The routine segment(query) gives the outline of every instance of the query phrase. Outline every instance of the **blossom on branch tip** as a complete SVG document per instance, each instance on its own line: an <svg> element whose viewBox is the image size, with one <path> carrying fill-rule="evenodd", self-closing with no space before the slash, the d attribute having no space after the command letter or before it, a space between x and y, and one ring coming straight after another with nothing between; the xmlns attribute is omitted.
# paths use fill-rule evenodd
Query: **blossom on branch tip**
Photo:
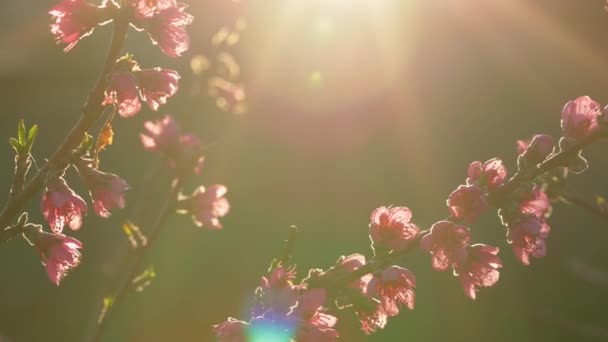
<svg viewBox="0 0 608 342"><path fill-rule="evenodd" d="M81 242L76 239L60 234L54 234L43 232L41 226L32 225L24 229L24 236L29 243L35 247L39 254L41 260L46 269L47 275L51 282L58 286L63 278L67 275L68 272L79 265L81 259L81 255L79 251L82 247Z"/></svg>
<svg viewBox="0 0 608 342"><path fill-rule="evenodd" d="M476 185L461 185L448 196L447 203L448 209L451 215L455 218L461 220L467 224L473 224L489 207L486 197L481 189Z"/></svg>
<svg viewBox="0 0 608 342"><path fill-rule="evenodd" d="M135 16L133 26L138 29L146 31L154 44L157 44L164 53L172 57L178 57L188 50L190 41L186 28L193 20L193 16L185 12L187 5L181 2L155 1L156 5L152 7L146 7L142 10L136 12L140 14Z"/></svg>
<svg viewBox="0 0 608 342"><path fill-rule="evenodd" d="M561 125L564 136L575 140L580 140L585 138L593 133L599 128L598 119L601 113L601 109L600 104L593 100L588 96L582 96L568 102L563 108L562 113Z"/></svg>
<svg viewBox="0 0 608 342"><path fill-rule="evenodd" d="M542 162L553 152L555 144L555 140L552 136L545 134L537 134L530 141L522 140L517 140L517 151L523 161L529 165L536 165Z"/></svg>
<svg viewBox="0 0 608 342"><path fill-rule="evenodd" d="M94 212L100 217L107 218L111 215L110 210L116 208L121 209L125 207L125 193L130 188L124 179L114 174L102 172L87 165L80 163L78 170L81 177L88 188L92 199Z"/></svg>
<svg viewBox="0 0 608 342"><path fill-rule="evenodd" d="M151 110L158 111L160 104L167 104L167 99L177 93L180 77L176 71L168 69L155 68L139 70L138 68L132 71L116 72L113 74L105 94L104 105L116 104L119 114L124 117L132 117L140 111L141 107L140 97L148 106Z"/></svg>
<svg viewBox="0 0 608 342"><path fill-rule="evenodd" d="M63 52L68 52L83 38L91 34L96 26L105 24L111 20L114 8L104 6L111 2L105 1L102 6L95 6L89 3L85 0L65 0L54 6L49 12L53 20L51 27L51 32L55 37L58 44L61 43L67 44Z"/></svg>
<svg viewBox="0 0 608 342"><path fill-rule="evenodd" d="M201 186L196 189L191 196L180 200L181 204L179 213L190 213L196 225L200 227L205 227L212 230L217 230L222 229L222 224L218 220L229 212L230 206L229 202L224 196L228 189L222 185L213 185L207 188Z"/></svg>
<svg viewBox="0 0 608 342"><path fill-rule="evenodd" d="M374 275L368 284L367 294L372 297L378 297L384 312L389 316L395 316L399 313L400 305L406 305L411 311L414 307L415 294L414 290L416 283L416 279L413 273L406 269L398 266L392 266Z"/></svg>
<svg viewBox="0 0 608 342"><path fill-rule="evenodd" d="M466 262L455 268L455 274L459 276L465 294L471 299L475 299L479 287L490 287L496 284L499 278L499 273L498 269L502 266L502 262L498 256L499 248L481 244L475 244L467 248L468 250Z"/></svg>
<svg viewBox="0 0 608 342"><path fill-rule="evenodd" d="M83 215L86 215L87 209L86 202L69 187L63 177L55 177L48 181L45 193L42 195L41 206L41 210L52 231L57 234L61 233L66 224L73 230L77 230L81 228Z"/></svg>
<svg viewBox="0 0 608 342"><path fill-rule="evenodd" d="M512 246L513 251L516 257L523 265L530 265L530 257L539 258L546 256L547 250L546 240L550 231L550 227L543 219L532 216L523 216L512 221L508 226L508 230L507 237L508 241Z"/></svg>
<svg viewBox="0 0 608 342"><path fill-rule="evenodd" d="M136 80L131 72L118 72L113 74L107 89L105 92L105 98L102 105L116 104L118 113L123 117L132 117L140 111L141 107L141 103L139 97L139 92L137 87Z"/></svg>
<svg viewBox="0 0 608 342"><path fill-rule="evenodd" d="M468 168L468 172L467 185L477 185L483 188L487 188L490 192L499 187L506 179L507 175L507 171L501 160L497 158L493 158L483 163L476 161L470 164Z"/></svg>
<svg viewBox="0 0 608 342"><path fill-rule="evenodd" d="M540 186L535 186L532 190L525 194L523 198L519 201L519 209L520 213L525 214L532 215L540 219L546 218L550 215L552 208L550 201L547 195Z"/></svg>
<svg viewBox="0 0 608 342"><path fill-rule="evenodd" d="M397 251L405 248L410 241L418 234L419 228L414 224L410 222L412 214L409 208L405 207L379 207L373 211L370 218L371 222L369 226L370 237L373 243L374 248L380 246Z"/></svg>
<svg viewBox="0 0 608 342"><path fill-rule="evenodd" d="M432 264L434 270L443 271L449 268L450 266L455 267L465 262L467 258L467 245L470 240L470 233L467 227L453 223L449 221L439 221L433 225L428 233L420 240L420 247L433 255Z"/></svg>

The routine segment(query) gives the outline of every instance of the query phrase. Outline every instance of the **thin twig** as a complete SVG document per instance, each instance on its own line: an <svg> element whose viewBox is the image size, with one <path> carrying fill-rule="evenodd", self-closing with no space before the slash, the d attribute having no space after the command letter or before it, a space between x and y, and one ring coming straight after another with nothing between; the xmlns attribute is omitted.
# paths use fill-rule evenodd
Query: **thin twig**
<svg viewBox="0 0 608 342"><path fill-rule="evenodd" d="M577 195L567 192L563 192L559 195L568 202L574 205L583 209L588 212L597 216L601 218L605 221L608 221L608 210L602 208L595 203L597 202L590 201Z"/></svg>
<svg viewBox="0 0 608 342"><path fill-rule="evenodd" d="M147 253L158 238L170 214L174 212L175 204L177 196L181 189L182 185L182 180L178 177L174 182L167 198L151 230L148 235L148 240L146 244L135 250L131 263L127 267L123 277L119 281L117 289L113 297L113 302L112 307L108 308L104 319L98 322L88 331L86 341L100 341L105 330L108 313L114 310L116 306L120 304L122 300L131 289L132 281L141 270L143 263L146 259Z"/></svg>

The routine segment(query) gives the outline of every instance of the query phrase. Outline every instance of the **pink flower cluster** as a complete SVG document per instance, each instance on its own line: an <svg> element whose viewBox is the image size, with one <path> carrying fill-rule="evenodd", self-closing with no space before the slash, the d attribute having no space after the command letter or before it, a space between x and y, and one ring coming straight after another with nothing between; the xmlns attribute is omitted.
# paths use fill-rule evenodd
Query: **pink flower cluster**
<svg viewBox="0 0 608 342"><path fill-rule="evenodd" d="M170 166L180 172L193 170L197 175L201 170L204 160L202 156L202 145L200 140L195 136L191 134L183 134L180 127L171 115L166 115L162 119L155 121L148 121L144 123L144 128L146 132L140 135L141 141L145 149L162 154L168 159Z"/></svg>
<svg viewBox="0 0 608 342"><path fill-rule="evenodd" d="M255 335L256 330L265 330L266 334L271 333L271 338L283 340L294 339L301 342L329 342L337 340L340 334L333 328L337 322L337 318L327 313L323 306L328 298L325 289L307 289L306 285L294 285L295 275L295 269L278 266L272 270L267 277L262 277L260 285L256 291L256 299L251 311L251 319L246 322L230 318L226 321L214 326L214 332L220 342L246 342L248 335Z"/></svg>
<svg viewBox="0 0 608 342"><path fill-rule="evenodd" d="M53 7L49 13L53 19L51 30L58 43L67 44L65 51L69 51L83 38L91 34L96 26L105 24L125 14L130 20L133 27L140 31L146 31L154 44L158 45L163 52L172 57L178 57L189 48L189 38L185 27L192 23L193 17L184 11L188 5L172 0L129 0L127 6L121 8L116 1L104 0L102 6L95 6L84 0L65 0Z"/></svg>

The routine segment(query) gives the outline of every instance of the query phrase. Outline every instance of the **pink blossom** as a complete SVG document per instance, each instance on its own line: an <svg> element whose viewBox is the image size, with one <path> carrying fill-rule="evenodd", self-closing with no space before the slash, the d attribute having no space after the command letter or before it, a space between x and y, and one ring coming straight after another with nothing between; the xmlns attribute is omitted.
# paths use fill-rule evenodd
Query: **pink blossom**
<svg viewBox="0 0 608 342"><path fill-rule="evenodd" d="M538 134L533 137L530 141L520 140L517 141L517 150L524 160L529 163L535 165L545 160L553 151L555 145L555 141L553 137L549 135L545 134Z"/></svg>
<svg viewBox="0 0 608 342"><path fill-rule="evenodd" d="M112 75L112 78L106 91L103 105L116 104L118 105L118 113L124 117L132 117L140 111L141 107L141 103L139 99L139 92L137 86L135 77L129 72L117 72Z"/></svg>
<svg viewBox="0 0 608 342"><path fill-rule="evenodd" d="M473 224L489 207L487 200L481 189L475 185L461 185L449 195L447 202L448 209L451 215L455 218L463 221L467 224Z"/></svg>
<svg viewBox="0 0 608 342"><path fill-rule="evenodd" d="M262 316L272 320L284 320L286 317L298 303L303 287L297 286L293 284L296 274L294 267L286 267L280 266L273 269L269 275L261 278L259 289L259 297L257 302L252 311L254 317Z"/></svg>
<svg viewBox="0 0 608 342"><path fill-rule="evenodd" d="M499 280L499 273L498 268L502 267L502 262L498 256L499 248L481 244L476 244L468 247L467 261L455 269L455 273L459 276L464 291L467 296L472 299L476 299L476 293L479 287L491 287Z"/></svg>
<svg viewBox="0 0 608 342"><path fill-rule="evenodd" d="M218 220L229 212L230 206L228 201L224 196L228 189L222 185L213 185L207 188L200 186L193 192L192 196L184 200L186 211L191 214L196 225L200 227L205 227L216 230L222 229L222 224Z"/></svg>
<svg viewBox="0 0 608 342"><path fill-rule="evenodd" d="M57 287L61 281L70 270L78 266L80 262L81 255L78 249L82 248L81 242L73 238L64 235L43 233L33 242L39 252L41 260L46 267L47 274L49 278Z"/></svg>
<svg viewBox="0 0 608 342"><path fill-rule="evenodd" d="M373 297L379 297L383 310L388 316L395 316L399 313L400 305L406 305L411 311L414 307L414 302L415 296L414 291L416 280L412 272L404 268L397 266L392 266L373 276L375 277L368 283L368 288L367 293Z"/></svg>
<svg viewBox="0 0 608 342"><path fill-rule="evenodd" d="M167 103L167 98L177 94L180 77L176 71L157 67L152 69L145 69L134 72L134 74L138 81L141 96L143 101L146 102L150 109L157 111L160 105Z"/></svg>
<svg viewBox="0 0 608 342"><path fill-rule="evenodd" d="M512 246L513 251L516 257L523 265L530 265L530 257L539 258L546 256L547 250L546 240L550 231L550 227L543 219L532 216L526 216L516 219L509 225L507 237Z"/></svg>
<svg viewBox="0 0 608 342"><path fill-rule="evenodd" d="M176 0L131 0L131 3L135 11L136 18L148 18L152 16L159 11L172 7L176 6Z"/></svg>
<svg viewBox="0 0 608 342"><path fill-rule="evenodd" d="M317 311L309 318L299 325L297 336L297 342L331 342L336 341L339 337L339 333L333 328L337 322L337 318L324 312Z"/></svg>
<svg viewBox="0 0 608 342"><path fill-rule="evenodd" d="M190 41L185 28L193 22L193 16L184 12L188 5L178 2L172 2L170 7L157 8L153 11L144 11L145 16L136 17L134 24L136 28L145 30L149 35L153 43L158 45L164 53L172 57L179 57L184 52L188 50ZM157 1L156 4L161 3L166 4L166 1Z"/></svg>
<svg viewBox="0 0 608 342"><path fill-rule="evenodd" d="M317 288L305 291L299 297L297 305L293 309L290 315L298 317L298 324L297 341L307 341L314 342L319 341L326 342L335 341L339 336L338 332L333 328L337 322L337 318L324 312L322 307L327 297L326 290L321 288Z"/></svg>
<svg viewBox="0 0 608 342"><path fill-rule="evenodd" d="M599 127L598 122L598 118L601 113L600 104L596 102L587 96L582 96L566 103L562 111L562 116L561 125L565 137L577 140L581 140L595 132Z"/></svg>
<svg viewBox="0 0 608 342"><path fill-rule="evenodd" d="M112 16L111 9L105 7L106 2L100 7L89 4L86 0L65 0L53 7L49 12L53 20L51 27L51 32L55 37L57 43L63 43L67 44L63 51L68 52L77 44L79 40L91 34L97 25L102 25L110 21Z"/></svg>
<svg viewBox="0 0 608 342"><path fill-rule="evenodd" d="M144 126L146 132L141 134L140 136L142 143L147 150L164 153L169 156L178 154L179 148L179 137L181 133L180 128L171 115L165 115L161 120L153 121L145 121Z"/></svg>
<svg viewBox="0 0 608 342"><path fill-rule="evenodd" d="M355 312L361 324L361 330L367 335L371 334L379 329L383 329L386 325L388 318L387 313L383 310L382 305L378 304L370 307L356 307Z"/></svg>
<svg viewBox="0 0 608 342"><path fill-rule="evenodd" d="M213 326L213 331L219 342L247 342L247 336L246 331L249 325L249 323L235 319L230 317L226 321L219 324Z"/></svg>
<svg viewBox="0 0 608 342"><path fill-rule="evenodd" d="M371 240L373 241L374 247L378 246L382 246L395 251L403 249L419 232L419 228L414 224L409 222L412 216L411 211L406 207L394 207L390 208L384 207L379 207L373 211L370 218L371 222L369 228Z"/></svg>
<svg viewBox="0 0 608 342"><path fill-rule="evenodd" d="M538 186L534 186L534 188L520 201L519 205L519 209L522 214L527 214L536 216L538 218L545 218L549 216L552 208L548 197L546 193Z"/></svg>
<svg viewBox="0 0 608 342"><path fill-rule="evenodd" d="M100 217L107 218L111 215L110 210L114 208L119 208L121 209L125 207L125 192L130 188L125 180L114 174L101 172L86 165L79 165L78 169L80 174L88 188L92 199L95 213Z"/></svg>
<svg viewBox="0 0 608 342"><path fill-rule="evenodd" d="M475 161L469 165L467 183L469 185L478 185L481 187L487 187L489 191L492 191L499 187L505 180L507 176L507 171L501 160L496 158L493 158L482 164L480 161Z"/></svg>
<svg viewBox="0 0 608 342"><path fill-rule="evenodd" d="M141 108L140 96L150 109L157 111L160 105L167 103L167 98L175 95L178 89L179 74L173 70L157 68L138 70L131 72L118 72L114 73L105 94L104 105L114 104L118 104L118 113L124 117L129 117L133 116L139 112Z"/></svg>
<svg viewBox="0 0 608 342"><path fill-rule="evenodd" d="M449 221L439 221L432 226L430 232L422 238L420 244L421 248L431 253L433 257L432 261L432 265L435 270L441 271L446 270L450 265L454 267L463 263L467 257L467 251L466 247L470 239L469 229L467 227L453 223Z"/></svg>
<svg viewBox="0 0 608 342"><path fill-rule="evenodd" d="M72 230L79 230L82 224L82 217L87 213L87 206L84 200L79 196L68 186L63 177L57 177L51 179L47 184L46 190L42 197L41 204L41 210L43 215L54 233L60 234L67 223Z"/></svg>

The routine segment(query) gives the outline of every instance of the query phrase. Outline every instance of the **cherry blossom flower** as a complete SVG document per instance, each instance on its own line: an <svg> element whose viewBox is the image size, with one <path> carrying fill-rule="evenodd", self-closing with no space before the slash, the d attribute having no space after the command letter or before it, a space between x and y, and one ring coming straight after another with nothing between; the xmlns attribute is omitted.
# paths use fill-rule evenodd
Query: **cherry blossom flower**
<svg viewBox="0 0 608 342"><path fill-rule="evenodd" d="M380 246L396 251L405 248L408 244L419 232L419 228L414 224L409 222L412 216L411 211L406 207L394 207L390 208L384 207L378 207L371 215L369 229L370 233L370 237L375 247Z"/></svg>
<svg viewBox="0 0 608 342"><path fill-rule="evenodd" d="M333 328L337 322L337 318L329 314L317 311L300 325L297 334L297 342L331 342L336 341L339 337L339 333Z"/></svg>
<svg viewBox="0 0 608 342"><path fill-rule="evenodd" d="M361 324L361 330L367 335L368 335L380 329L382 329L386 326L388 319L387 313L383 310L382 306L378 303L377 305L365 306L359 306L355 308L355 312Z"/></svg>
<svg viewBox="0 0 608 342"><path fill-rule="evenodd" d="M513 251L516 257L523 265L530 265L530 257L539 258L546 256L547 250L546 240L550 231L550 227L543 219L533 216L525 216L516 219L509 225L507 234L508 242L512 244Z"/></svg>
<svg viewBox="0 0 608 342"><path fill-rule="evenodd" d="M132 117L140 111L141 107L140 97L148 106L151 110L158 111L160 104L167 104L167 98L176 94L180 78L179 74L175 70L156 68L147 69L114 73L105 94L104 105L115 104L118 106L118 113L124 117Z"/></svg>
<svg viewBox="0 0 608 342"><path fill-rule="evenodd" d="M176 0L130 0L131 4L135 10L135 16L138 18L147 18L153 16L157 12L168 8L176 5Z"/></svg>
<svg viewBox="0 0 608 342"><path fill-rule="evenodd" d="M325 342L335 341L339 336L338 332L333 328L337 322L337 318L324 312L322 306L327 297L326 290L321 288L316 288L310 290L304 291L300 296L297 304L289 315L296 317L298 324L297 336L296 340L301 342L306 341L314 342L318 341Z"/></svg>
<svg viewBox="0 0 608 342"><path fill-rule="evenodd" d="M475 185L461 185L449 195L447 202L448 209L451 215L455 218L463 221L467 224L473 224L489 207L487 200L481 189Z"/></svg>
<svg viewBox="0 0 608 342"><path fill-rule="evenodd" d="M469 229L467 227L453 223L449 221L439 221L432 226L430 232L422 238L420 244L421 248L431 253L433 257L432 261L432 265L435 270L443 271L452 266L454 267L464 263L467 257L467 251L466 246L470 239Z"/></svg>
<svg viewBox="0 0 608 342"><path fill-rule="evenodd" d="M561 125L565 137L576 140L580 140L585 138L595 132L599 127L598 122L598 118L601 113L601 109L600 104L591 99L589 96L582 96L566 103L562 111Z"/></svg>
<svg viewBox="0 0 608 342"><path fill-rule="evenodd" d="M555 140L552 136L545 134L537 134L530 141L520 140L517 141L517 150L523 160L525 160L528 164L535 165L545 160L553 151L555 144Z"/></svg>
<svg viewBox="0 0 608 342"><path fill-rule="evenodd" d="M229 212L230 206L229 202L224 196L228 189L222 185L213 185L207 188L201 186L196 189L190 197L181 200L184 209L179 211L182 213L189 213L191 214L196 225L200 227L205 227L212 230L217 230L222 229L222 224L218 220Z"/></svg>
<svg viewBox="0 0 608 342"><path fill-rule="evenodd" d="M93 207L96 214L101 217L107 218L111 215L110 210L116 208L125 208L125 193L130 188L124 179L114 174L102 172L87 165L81 163L78 167L79 172L89 190L93 203Z"/></svg>
<svg viewBox="0 0 608 342"><path fill-rule="evenodd" d="M499 273L498 269L502 266L502 262L498 256L499 248L481 244L476 244L468 247L468 250L466 262L460 265L455 269L455 273L459 276L464 291L467 296L472 299L476 299L476 293L479 287L490 287L496 284L499 278Z"/></svg>
<svg viewBox="0 0 608 342"><path fill-rule="evenodd" d="M64 52L68 52L83 38L91 34L97 25L102 25L108 22L112 19L112 10L115 8L106 7L105 5L112 2L104 1L103 6L95 6L90 4L85 0L65 0L52 8L49 12L53 20L51 27L51 32L55 37L58 44L63 43L68 45L64 48Z"/></svg>
<svg viewBox="0 0 608 342"><path fill-rule="evenodd" d="M476 161L469 165L467 183L469 185L478 185L483 188L487 187L489 191L492 191L499 187L506 179L507 175L507 171L501 160L496 158L493 158L483 163Z"/></svg>
<svg viewBox="0 0 608 342"><path fill-rule="evenodd" d="M62 280L70 270L78 266L81 259L81 255L79 251L82 247L81 242L71 237L59 234L53 234L45 233L40 230L35 234L35 238L28 234L28 239L35 247L38 251L42 262L45 265L47 274L52 283L58 286Z"/></svg>
<svg viewBox="0 0 608 342"><path fill-rule="evenodd" d="M116 104L119 115L123 117L132 117L140 111L141 107L141 103L139 97L139 93L135 77L129 72L118 72L113 74L110 82L105 94L103 105Z"/></svg>
<svg viewBox="0 0 608 342"><path fill-rule="evenodd" d="M190 40L185 28L193 22L193 16L185 12L187 5L183 3L171 1L156 1L152 11L150 6L138 11L141 15L136 15L133 24L137 29L146 31L154 44L157 44L164 53L172 57L180 57L189 47Z"/></svg>
<svg viewBox="0 0 608 342"><path fill-rule="evenodd" d="M534 188L528 193L525 196L519 203L519 209L522 214L531 215L544 219L550 215L552 207L548 197L546 193L538 186L534 186Z"/></svg>
<svg viewBox="0 0 608 342"><path fill-rule="evenodd" d="M180 77L176 71L168 69L158 68L147 69L143 69L139 71L135 71L134 74L138 82L141 96L143 101L147 104L150 109L157 111L160 105L167 103L167 98L177 94Z"/></svg>
<svg viewBox="0 0 608 342"><path fill-rule="evenodd" d="M73 230L77 230L81 228L83 215L86 215L87 209L86 202L69 187L63 177L55 177L48 181L46 191L42 196L41 205L41 211L53 232L58 234L61 233L66 224Z"/></svg>
<svg viewBox="0 0 608 342"><path fill-rule="evenodd" d="M373 279L368 284L368 288L367 292L370 296L379 298L384 312L389 316L395 316L399 313L400 305L406 305L411 311L414 307L415 296L414 291L416 280L412 272L404 268L397 266L392 266L374 275Z"/></svg>

